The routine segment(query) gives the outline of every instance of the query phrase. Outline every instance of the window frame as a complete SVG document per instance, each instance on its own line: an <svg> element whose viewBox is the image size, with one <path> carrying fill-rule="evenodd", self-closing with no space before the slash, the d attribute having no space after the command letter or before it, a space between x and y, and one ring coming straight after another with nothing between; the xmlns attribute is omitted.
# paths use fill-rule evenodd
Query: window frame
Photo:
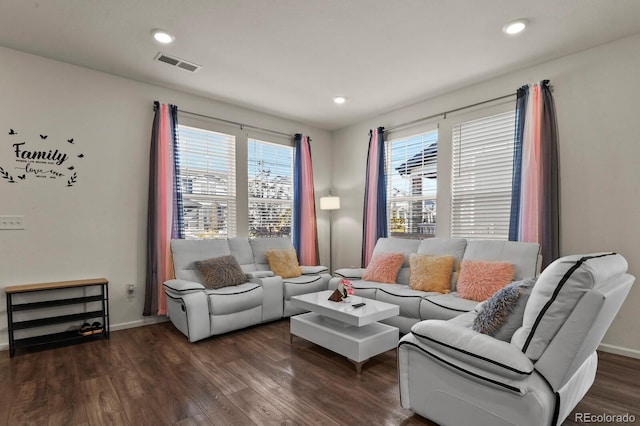
<svg viewBox="0 0 640 426"><path fill-rule="evenodd" d="M249 237L249 222L248 211L249 207L248 192L248 140L253 139L289 147L293 147L293 139L285 136L254 130L248 131L233 125L226 124L209 119L183 114L178 111L178 124L210 131L231 135L235 137L236 143L236 163L235 167L236 171L236 237Z"/></svg>
<svg viewBox="0 0 640 426"><path fill-rule="evenodd" d="M437 223L436 216L438 201L438 187L439 133L437 126L430 126L424 129L394 134L392 139L385 134L385 172L387 176L386 188L387 194L387 227L388 235L392 237L409 238L415 239L435 237ZM436 169L435 187L431 194L424 194L417 196L413 194L397 197L391 196L394 189L394 182L401 182L396 179L407 179L409 175L405 178L396 175L395 169L410 162L413 158L429 149L435 142L436 146L435 163ZM394 221L402 218L394 218L393 207L394 202L407 202L407 214L411 215L413 204L418 203L422 204L420 216L424 215L424 202L433 201L432 215L427 214L431 219L422 227L424 216L417 225L411 216L406 224L400 225L405 229L401 232L394 232ZM392 155L394 145L404 141L406 144L398 149L409 149L421 144L421 148L414 154L409 154L395 161L402 164L395 165ZM412 193L415 185L408 182L408 188ZM423 179L429 179L421 177L419 186L422 192ZM412 228L416 228L418 232L406 232ZM420 141L409 142L418 138L424 138ZM428 135L435 134L435 140Z"/></svg>

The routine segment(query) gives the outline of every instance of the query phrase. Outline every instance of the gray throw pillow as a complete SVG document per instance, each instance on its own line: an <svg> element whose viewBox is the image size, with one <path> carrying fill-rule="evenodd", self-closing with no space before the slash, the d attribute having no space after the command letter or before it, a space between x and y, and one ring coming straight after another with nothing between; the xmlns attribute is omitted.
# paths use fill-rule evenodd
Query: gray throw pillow
<svg viewBox="0 0 640 426"><path fill-rule="evenodd" d="M514 282L500 289L485 302L483 304L472 324L472 329L478 332L492 336L499 340L510 341L512 336L517 329L522 326L524 310L536 278Z"/></svg>
<svg viewBox="0 0 640 426"><path fill-rule="evenodd" d="M233 286L241 284L247 281L246 276L236 259L232 255L228 255L194 262L196 269L200 272L205 286L212 289L217 289L229 286Z"/></svg>

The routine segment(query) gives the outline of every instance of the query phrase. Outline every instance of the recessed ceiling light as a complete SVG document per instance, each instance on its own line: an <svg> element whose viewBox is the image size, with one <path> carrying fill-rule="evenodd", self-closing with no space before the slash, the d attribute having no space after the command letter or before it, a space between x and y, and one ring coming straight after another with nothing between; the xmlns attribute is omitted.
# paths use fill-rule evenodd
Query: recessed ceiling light
<svg viewBox="0 0 640 426"><path fill-rule="evenodd" d="M171 34L163 30L155 29L151 32L155 40L161 43L166 44L172 43L175 39L175 37Z"/></svg>
<svg viewBox="0 0 640 426"><path fill-rule="evenodd" d="M333 97L334 104L335 103L339 105L344 104L346 101L346 97L342 96L337 96Z"/></svg>
<svg viewBox="0 0 640 426"><path fill-rule="evenodd" d="M503 32L510 35L514 35L524 31L528 23L528 20L524 19L520 19L510 22L503 27Z"/></svg>

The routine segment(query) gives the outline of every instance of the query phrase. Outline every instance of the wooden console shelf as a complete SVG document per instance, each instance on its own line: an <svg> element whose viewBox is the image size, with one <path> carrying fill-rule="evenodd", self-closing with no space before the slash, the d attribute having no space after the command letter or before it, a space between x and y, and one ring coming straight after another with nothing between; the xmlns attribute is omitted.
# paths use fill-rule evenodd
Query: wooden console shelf
<svg viewBox="0 0 640 426"><path fill-rule="evenodd" d="M16 349L38 346L62 342L75 343L102 336L108 340L109 334L108 281L103 278L94 279L10 286L5 288L7 303L8 328L10 357L14 356ZM16 330L21 330L57 324L79 322L86 322L90 323L97 318L102 318L102 332L86 336L80 335L77 329L61 332L16 339L14 335ZM100 294L69 298L61 298L43 301L25 302L17 304L13 304L13 296L18 294L25 295L36 292L45 291L51 291L74 288L85 288L95 286L100 286ZM20 321L14 321L14 312L31 311L68 305L78 305L80 304L91 304L92 309L85 308L84 312L44 317Z"/></svg>

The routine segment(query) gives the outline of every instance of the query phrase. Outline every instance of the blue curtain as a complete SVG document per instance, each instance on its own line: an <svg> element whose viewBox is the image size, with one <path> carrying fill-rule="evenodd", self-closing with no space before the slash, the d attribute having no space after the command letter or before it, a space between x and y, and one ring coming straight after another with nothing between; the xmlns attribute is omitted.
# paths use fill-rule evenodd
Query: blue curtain
<svg viewBox="0 0 640 426"><path fill-rule="evenodd" d="M386 208L387 200L385 166L385 161L384 128L380 127L376 130L370 130L369 135L369 145L367 161L365 190L363 220L363 236L361 266L366 268L370 260L373 250L378 239L387 236L387 212Z"/></svg>
<svg viewBox="0 0 640 426"><path fill-rule="evenodd" d="M509 241L518 241L519 216L520 212L520 200L522 152L524 128L529 90L528 84L520 88L517 92L514 143L513 167L512 182L512 192L510 218L509 233Z"/></svg>

